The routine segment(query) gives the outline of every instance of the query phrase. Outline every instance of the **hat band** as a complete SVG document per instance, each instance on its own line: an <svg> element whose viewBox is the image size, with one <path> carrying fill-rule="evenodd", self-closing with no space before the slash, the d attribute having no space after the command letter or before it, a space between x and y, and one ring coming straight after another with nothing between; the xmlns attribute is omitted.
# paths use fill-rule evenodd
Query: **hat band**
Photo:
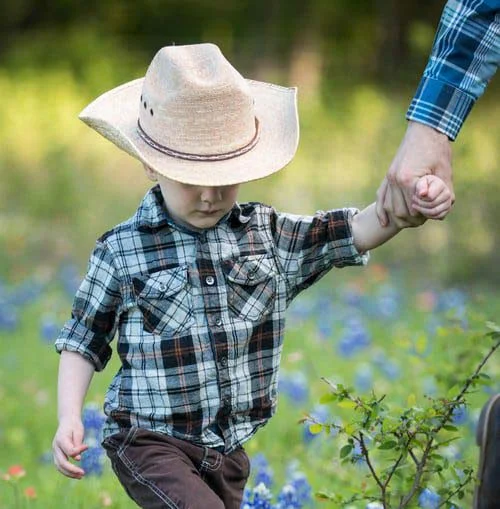
<svg viewBox="0 0 500 509"><path fill-rule="evenodd" d="M156 150L168 155L176 158L194 161L216 161L225 160L237 157L244 154L252 149L258 143L260 134L259 122L256 116L255 119L255 135L249 143L233 151L219 154L194 154L177 151L160 144L151 138L143 129L139 119L137 125L138 129L138 133L143 140L150 146Z"/></svg>

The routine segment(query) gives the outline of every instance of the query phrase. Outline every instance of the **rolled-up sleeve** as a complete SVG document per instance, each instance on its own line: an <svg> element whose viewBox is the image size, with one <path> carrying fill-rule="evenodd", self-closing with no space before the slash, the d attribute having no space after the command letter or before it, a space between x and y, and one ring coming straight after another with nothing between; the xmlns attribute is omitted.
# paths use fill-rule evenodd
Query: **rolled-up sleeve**
<svg viewBox="0 0 500 509"><path fill-rule="evenodd" d="M449 0L443 11L430 57L418 88L407 112L407 119L429 125L441 132L447 134L450 139L455 139L475 102L483 93L500 64L500 0Z"/></svg>
<svg viewBox="0 0 500 509"><path fill-rule="evenodd" d="M102 371L111 357L111 349L110 344L116 332L122 300L120 289L120 281L113 263L112 257L106 244L98 241L90 258L87 273L76 293L72 309L71 319L65 323L55 343L57 353L65 350L79 353L93 364L96 371Z"/></svg>
<svg viewBox="0 0 500 509"><path fill-rule="evenodd" d="M298 293L312 284L334 267L341 268L346 266L365 265L368 261L369 257L368 253L360 254L355 246L351 228L352 217L359 211L353 208L345 208L326 212L320 211L313 216L300 216L275 212L273 219L273 233L277 256L289 283L291 299Z"/></svg>

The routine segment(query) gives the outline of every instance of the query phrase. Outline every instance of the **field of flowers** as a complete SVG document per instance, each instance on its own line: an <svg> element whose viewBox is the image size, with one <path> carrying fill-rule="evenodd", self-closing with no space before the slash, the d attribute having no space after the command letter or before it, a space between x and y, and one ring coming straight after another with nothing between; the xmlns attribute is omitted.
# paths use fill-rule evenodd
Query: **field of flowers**
<svg viewBox="0 0 500 509"><path fill-rule="evenodd" d="M400 271L373 264L369 268L334 271L296 300L290 308L280 383L280 402L277 416L245 446L252 460L252 475L243 505L245 509L286 509L316 507L382 508L381 503L357 500L362 496L375 493L369 467L356 445L345 439L355 417L352 401L327 397L332 387L352 387L353 394L385 396L390 414L399 415L407 409L426 408L430 397L449 396L476 368L491 346L485 336L487 321L493 321L500 311L500 300L481 290L437 287L432 281L410 280ZM117 358L113 359L105 372L95 375L85 409L88 450L83 457L83 465L89 474L81 481L68 480L54 470L50 449L52 437L56 427L56 383L58 359L53 347L53 341L68 314L80 271L69 263L53 274L40 274L14 285L0 285L0 509L23 508L63 509L126 508L133 506L116 481L99 445L99 435L102 424L101 406L106 388L117 366ZM493 354L482 371L491 378L467 397L467 404L455 409L449 432L457 434L459 440L444 440L440 460L443 467L437 474L424 473L421 486L410 507L434 508L443 507L470 508L472 483L449 502L445 502L443 491L454 479L447 469L450 464L457 466L454 476L459 478L469 471L467 465L476 466L477 454L474 434L479 412L489 393L499 390L500 362ZM338 494L353 501L346 505L334 501ZM391 444L387 442L380 449L391 449ZM376 457L375 462L391 461Z"/></svg>

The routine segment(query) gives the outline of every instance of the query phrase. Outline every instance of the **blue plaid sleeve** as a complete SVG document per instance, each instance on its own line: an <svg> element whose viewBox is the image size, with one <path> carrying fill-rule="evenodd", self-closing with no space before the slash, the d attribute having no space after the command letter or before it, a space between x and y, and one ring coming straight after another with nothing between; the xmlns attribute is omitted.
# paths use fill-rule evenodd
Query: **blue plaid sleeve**
<svg viewBox="0 0 500 509"><path fill-rule="evenodd" d="M477 99L482 95L500 63L500 0L449 0L443 11L429 60L415 95L407 113L407 119L430 125L454 140Z"/></svg>
<svg viewBox="0 0 500 509"><path fill-rule="evenodd" d="M341 268L346 266L359 265L365 265L368 260L368 254L360 254L355 247L351 229L351 222L353 215L357 213L357 209L344 208L325 212L319 211L313 216L299 216L291 214L274 212L272 220L274 241L276 248L277 257L289 284L290 294L289 298L293 298L298 293L312 284L324 275L333 267Z"/></svg>
<svg viewBox="0 0 500 509"><path fill-rule="evenodd" d="M87 273L76 293L73 305L71 319L67 321L55 343L56 350L60 352L64 350L73 351L79 353L92 363L97 371L103 370L111 356L111 349L109 345L113 338L117 327L121 302L120 282L113 264L112 257L104 243L98 241L89 261Z"/></svg>

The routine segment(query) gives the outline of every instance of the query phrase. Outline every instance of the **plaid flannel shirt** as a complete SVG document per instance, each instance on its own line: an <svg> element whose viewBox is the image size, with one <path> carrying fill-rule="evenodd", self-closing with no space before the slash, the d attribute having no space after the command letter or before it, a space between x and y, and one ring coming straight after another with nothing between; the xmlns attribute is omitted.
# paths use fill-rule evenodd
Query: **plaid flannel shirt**
<svg viewBox="0 0 500 509"><path fill-rule="evenodd" d="M78 352L91 362L97 371L103 370L111 355L110 343L118 330L116 350L122 362L106 394L104 409L108 417L103 436L135 426L152 430L229 452L244 442L273 415L276 407L278 369L282 348L286 308L297 294L319 279L333 267L366 264L367 255L360 255L353 244L350 221L356 209L339 209L307 217L280 213L259 203L235 204L231 212L213 228L195 232L173 223L166 212L160 189L157 185L148 192L134 216L102 236L97 242L89 263L88 271L75 297L71 318L64 326L56 342L56 349Z"/></svg>
<svg viewBox="0 0 500 509"><path fill-rule="evenodd" d="M482 95L489 81L495 73L500 63L500 0L449 0L445 6L436 35L430 58L418 88L407 113L407 119L430 125L454 140L477 99Z"/></svg>

